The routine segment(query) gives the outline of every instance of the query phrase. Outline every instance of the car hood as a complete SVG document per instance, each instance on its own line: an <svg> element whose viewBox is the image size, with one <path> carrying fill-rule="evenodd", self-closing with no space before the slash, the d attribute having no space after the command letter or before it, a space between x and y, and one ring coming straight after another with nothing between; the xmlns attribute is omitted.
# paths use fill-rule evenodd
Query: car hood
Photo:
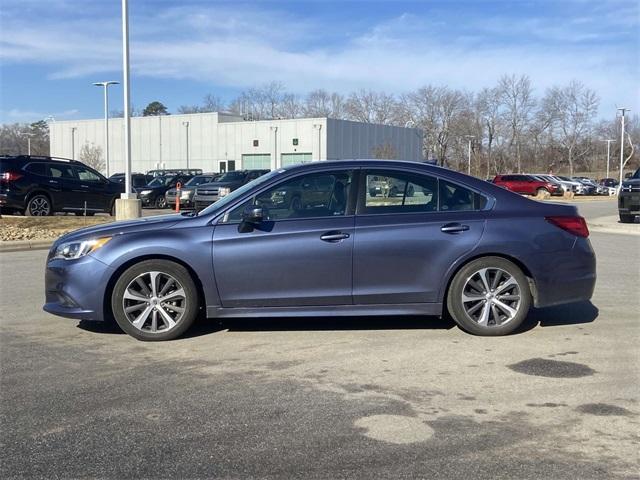
<svg viewBox="0 0 640 480"><path fill-rule="evenodd" d="M138 193L145 190L158 191L165 190L169 188L170 187L164 186L146 186L142 187L134 187L134 190Z"/></svg>
<svg viewBox="0 0 640 480"><path fill-rule="evenodd" d="M172 214L168 215L162 215L143 218L132 220L120 221L88 227L79 229L61 236L55 243L56 245L62 242L77 240L84 240L90 238L123 234L141 231L149 231L169 228L181 221L189 220L190 217L179 214Z"/></svg>
<svg viewBox="0 0 640 480"><path fill-rule="evenodd" d="M187 191L194 191L195 189L200 187L200 185L196 186L182 187L181 190L182 192ZM167 189L167 193L174 194L178 193L176 188L172 188L168 190Z"/></svg>
<svg viewBox="0 0 640 480"><path fill-rule="evenodd" d="M235 186L241 184L241 182L235 181L231 181L227 182L213 182L199 185L195 188L201 189L199 188L205 188L203 189L214 187L212 188L226 187L230 187Z"/></svg>
<svg viewBox="0 0 640 480"><path fill-rule="evenodd" d="M630 186L640 186L640 179L628 179L623 182L623 187Z"/></svg>

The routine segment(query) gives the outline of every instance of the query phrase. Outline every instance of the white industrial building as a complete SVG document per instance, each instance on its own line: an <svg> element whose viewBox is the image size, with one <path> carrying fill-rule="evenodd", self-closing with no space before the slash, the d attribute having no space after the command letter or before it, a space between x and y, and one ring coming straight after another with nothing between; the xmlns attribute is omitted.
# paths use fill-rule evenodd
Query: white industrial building
<svg viewBox="0 0 640 480"><path fill-rule="evenodd" d="M202 113L195 114L137 117L131 119L132 172L141 172L161 168L199 168L206 172L245 169L274 169L291 164L314 161L375 157L377 152L382 151L399 159L422 161L422 130L323 118L284 119L246 122L242 117L225 113ZM90 120L58 121L50 123L50 148L51 156L81 160L80 153L83 145L98 146L105 152L104 119ZM124 172L124 123L122 118L109 119L109 173Z"/></svg>

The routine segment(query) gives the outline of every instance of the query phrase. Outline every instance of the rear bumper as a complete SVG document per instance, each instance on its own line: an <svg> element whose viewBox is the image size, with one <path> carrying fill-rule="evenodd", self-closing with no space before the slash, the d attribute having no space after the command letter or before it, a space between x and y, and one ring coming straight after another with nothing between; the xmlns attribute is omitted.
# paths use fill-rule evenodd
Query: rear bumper
<svg viewBox="0 0 640 480"><path fill-rule="evenodd" d="M584 238L577 238L572 250L563 255L556 253L550 256L548 260L540 264L548 266L553 265L554 267L536 274L534 279L536 292L535 307L544 307L567 303L590 300L593 294L596 282L596 259L589 240Z"/></svg>
<svg viewBox="0 0 640 480"><path fill-rule="evenodd" d="M640 214L640 192L621 192L618 199L618 207L619 213L624 214L635 215Z"/></svg>
<svg viewBox="0 0 640 480"><path fill-rule="evenodd" d="M0 207L10 209L24 209L25 207L24 196L18 197L10 194L4 193L0 193Z"/></svg>

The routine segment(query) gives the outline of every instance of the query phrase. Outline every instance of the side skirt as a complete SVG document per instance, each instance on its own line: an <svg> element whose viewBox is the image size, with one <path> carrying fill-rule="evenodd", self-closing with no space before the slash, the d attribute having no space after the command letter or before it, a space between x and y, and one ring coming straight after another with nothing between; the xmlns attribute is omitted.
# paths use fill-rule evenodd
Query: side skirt
<svg viewBox="0 0 640 480"><path fill-rule="evenodd" d="M411 304L374 304L352 305L322 306L271 307L227 308L212 306L207 306L207 317L212 318L270 317L311 317L334 316L382 316L405 315L436 316L441 316L443 311L442 303L413 303Z"/></svg>

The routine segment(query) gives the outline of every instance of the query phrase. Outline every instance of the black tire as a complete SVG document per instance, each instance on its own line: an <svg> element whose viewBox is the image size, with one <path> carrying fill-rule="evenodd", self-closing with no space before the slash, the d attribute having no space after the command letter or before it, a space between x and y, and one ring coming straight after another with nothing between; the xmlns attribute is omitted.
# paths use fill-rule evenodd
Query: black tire
<svg viewBox="0 0 640 480"><path fill-rule="evenodd" d="M633 223L635 219L635 215L623 214L619 214L620 222L623 223Z"/></svg>
<svg viewBox="0 0 640 480"><path fill-rule="evenodd" d="M43 194L35 194L28 200L25 211L25 216L49 216L53 214L53 210L50 198Z"/></svg>
<svg viewBox="0 0 640 480"><path fill-rule="evenodd" d="M121 274L114 287L111 297L111 306L114 318L122 330L138 340L145 341L162 341L175 339L188 330L197 317L199 309L199 294L193 279L186 268L174 262L166 260L144 260L130 267ZM148 272L158 272L173 277L183 289L185 302L182 316L176 321L174 326L166 331L153 332L135 327L125 312L124 299L125 292L132 281Z"/></svg>
<svg viewBox="0 0 640 480"><path fill-rule="evenodd" d="M155 203L156 208L160 209L164 209L167 208L167 203L165 197L161 195L160 195L156 198Z"/></svg>
<svg viewBox="0 0 640 480"><path fill-rule="evenodd" d="M525 319L529 311L532 300L528 279L519 267L513 263L501 257L483 257L472 261L459 270L451 283L447 297L447 310L460 328L470 333L481 336L501 336L511 333L519 327ZM464 307L462 298L463 290L469 283L477 272L485 268L502 270L516 281L520 297L519 303L515 309L517 313L510 320L503 324L481 325L468 314ZM494 315L489 307L484 306L488 300L480 300L483 305L479 308L483 313L485 308L489 308L490 315ZM470 309L477 304L470 303ZM499 283L496 292L501 287ZM501 313L505 313L501 310L497 309ZM500 299L499 295L494 298Z"/></svg>
<svg viewBox="0 0 640 480"><path fill-rule="evenodd" d="M370 197L376 197L377 194L375 190L370 190L369 193Z"/></svg>
<svg viewBox="0 0 640 480"><path fill-rule="evenodd" d="M115 199L112 203L108 213L111 215L109 216L115 217L116 215L116 204Z"/></svg>

